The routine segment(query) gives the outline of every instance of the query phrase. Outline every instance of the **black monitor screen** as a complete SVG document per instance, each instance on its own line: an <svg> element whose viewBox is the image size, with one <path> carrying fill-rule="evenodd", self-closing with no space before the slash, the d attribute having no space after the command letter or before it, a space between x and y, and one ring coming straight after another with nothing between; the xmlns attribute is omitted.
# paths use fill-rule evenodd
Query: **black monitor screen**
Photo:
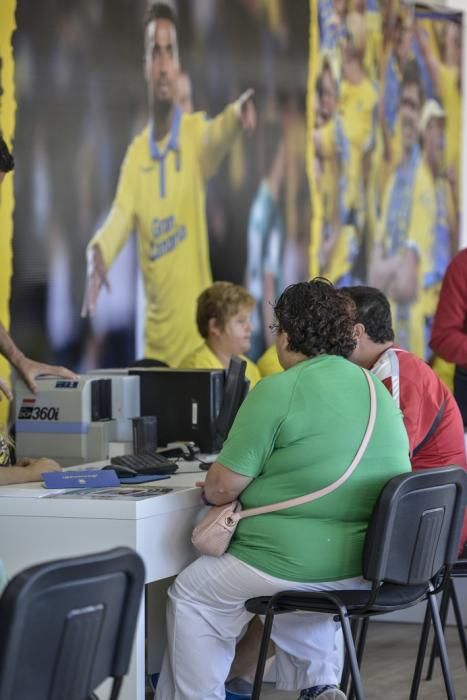
<svg viewBox="0 0 467 700"><path fill-rule="evenodd" d="M227 372L221 404L215 427L216 443L216 449L220 450L227 436L235 418L237 412L248 391L249 383L245 378L246 361L236 357L232 357Z"/></svg>
<svg viewBox="0 0 467 700"><path fill-rule="evenodd" d="M157 416L157 430L159 447L174 441L192 441L205 453L215 452L216 436L215 438L216 419L221 409L223 391L225 380L225 371L221 369L181 369L159 368L135 368L130 370L130 374L137 374L140 378L141 415Z"/></svg>

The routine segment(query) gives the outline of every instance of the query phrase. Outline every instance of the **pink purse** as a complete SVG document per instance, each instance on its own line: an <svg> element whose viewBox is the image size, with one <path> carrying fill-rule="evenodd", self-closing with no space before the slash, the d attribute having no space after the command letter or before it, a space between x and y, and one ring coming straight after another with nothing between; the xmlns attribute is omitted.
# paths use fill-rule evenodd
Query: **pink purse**
<svg viewBox="0 0 467 700"><path fill-rule="evenodd" d="M244 518L277 511L311 502L331 493L344 483L351 475L361 460L372 434L376 417L376 393L369 372L362 368L369 386L370 396L370 409L368 421L364 436L352 462L341 477L328 486L310 494L278 503L242 511L240 502L236 500L230 503L219 506L213 506L193 530L191 540L196 549L202 554L213 556L221 556L228 548L239 521Z"/></svg>

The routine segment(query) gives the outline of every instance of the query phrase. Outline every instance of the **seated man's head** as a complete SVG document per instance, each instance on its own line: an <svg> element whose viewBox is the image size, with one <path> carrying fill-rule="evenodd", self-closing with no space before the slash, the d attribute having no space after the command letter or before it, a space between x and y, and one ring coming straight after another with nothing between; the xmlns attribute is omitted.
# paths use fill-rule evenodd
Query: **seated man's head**
<svg viewBox="0 0 467 700"><path fill-rule="evenodd" d="M347 295L338 290L325 278L315 278L308 282L301 282L287 287L276 302L274 309L277 335L276 344L280 363L286 369L305 359L323 354L338 355L348 358L355 349L356 343L354 332L355 316L354 305Z"/></svg>
<svg viewBox="0 0 467 700"><path fill-rule="evenodd" d="M355 337L357 342L357 346L349 359L359 365L368 368L372 367L381 353L394 342L394 332L392 326L391 311L389 302L385 294L376 288L367 286L351 286L341 288L342 292L346 294L354 302L356 309Z"/></svg>
<svg viewBox="0 0 467 700"><path fill-rule="evenodd" d="M243 287L229 282L216 282L198 296L196 320L199 332L214 353L222 360L228 361L234 355L244 354L250 349L252 328L251 321L251 313L255 305L255 300Z"/></svg>

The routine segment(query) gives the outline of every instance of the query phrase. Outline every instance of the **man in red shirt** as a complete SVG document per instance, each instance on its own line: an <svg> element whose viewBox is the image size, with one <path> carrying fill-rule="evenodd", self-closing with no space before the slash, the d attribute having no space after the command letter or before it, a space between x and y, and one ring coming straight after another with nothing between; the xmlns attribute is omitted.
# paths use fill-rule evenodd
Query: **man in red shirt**
<svg viewBox="0 0 467 700"><path fill-rule="evenodd" d="M358 345L350 359L360 365L372 370L384 383L401 409L409 439L412 468L436 467L457 464L467 469L464 440L464 431L459 410L454 399L446 386L426 363L417 356L394 345L394 333L392 328L389 302L382 292L372 287L357 286L343 288L357 306L357 321L355 328Z"/></svg>
<svg viewBox="0 0 467 700"><path fill-rule="evenodd" d="M372 371L383 381L401 410L409 439L411 464L413 469L430 468L457 465L467 470L463 424L459 409L450 391L429 366L417 356L394 345L394 335L389 302L381 291L373 287L357 286L342 288L357 306L355 330L358 345L350 358L355 363ZM467 517L465 517L461 546L467 541ZM467 348L467 334L464 341Z"/></svg>
<svg viewBox="0 0 467 700"><path fill-rule="evenodd" d="M454 256L447 268L442 284L437 309L434 319L430 347L443 359L456 365L454 380L454 394L462 414L464 426L467 426L467 249L463 249Z"/></svg>

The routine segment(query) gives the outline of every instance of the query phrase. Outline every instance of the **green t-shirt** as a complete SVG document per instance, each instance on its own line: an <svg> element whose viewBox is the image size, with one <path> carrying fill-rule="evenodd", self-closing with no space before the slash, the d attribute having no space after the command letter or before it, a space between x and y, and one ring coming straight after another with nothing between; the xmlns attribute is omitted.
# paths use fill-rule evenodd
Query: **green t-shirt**
<svg viewBox="0 0 467 700"><path fill-rule="evenodd" d="M265 378L250 392L239 411L218 461L234 472L254 478L240 496L243 509L282 501L318 490L336 481L350 464L361 442L368 420L370 400L367 382L360 368L341 357L324 355L302 362L282 373ZM308 582L336 580L361 575L362 548L369 518L382 487L393 476L410 471L409 447L401 413L379 379L372 377L377 395L377 415L373 434L362 460L350 478L334 492L311 503L273 513L247 518L240 522L228 551L241 560L271 575L288 580Z"/></svg>

